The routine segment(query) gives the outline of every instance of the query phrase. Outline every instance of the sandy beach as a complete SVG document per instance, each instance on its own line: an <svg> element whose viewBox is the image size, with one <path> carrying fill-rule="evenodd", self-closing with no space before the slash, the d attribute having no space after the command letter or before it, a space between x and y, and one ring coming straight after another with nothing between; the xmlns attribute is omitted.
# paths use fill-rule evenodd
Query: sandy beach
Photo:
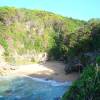
<svg viewBox="0 0 100 100"><path fill-rule="evenodd" d="M77 79L78 79L79 75L78 73L71 73L66 75L65 71L64 70L65 65L61 62L53 61L52 62L48 62L39 64L33 64L23 65L17 66L16 65L17 69L11 71L9 74L14 75L16 75L21 76L22 74L22 76L25 75L38 78L44 78L48 80L53 80L65 82L63 81L73 81Z"/></svg>

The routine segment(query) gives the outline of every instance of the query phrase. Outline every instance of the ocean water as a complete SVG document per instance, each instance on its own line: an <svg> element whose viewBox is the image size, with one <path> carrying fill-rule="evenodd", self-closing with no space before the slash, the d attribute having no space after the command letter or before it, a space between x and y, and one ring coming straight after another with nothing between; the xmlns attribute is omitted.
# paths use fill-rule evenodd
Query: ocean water
<svg viewBox="0 0 100 100"><path fill-rule="evenodd" d="M0 77L0 100L60 100L61 96L66 92L64 91L67 91L71 85L71 82L67 82L61 83L63 82L57 82L53 80L48 80L36 78L28 77L29 76L24 76L18 77L20 76L15 76L11 77L12 76L8 77Z"/></svg>

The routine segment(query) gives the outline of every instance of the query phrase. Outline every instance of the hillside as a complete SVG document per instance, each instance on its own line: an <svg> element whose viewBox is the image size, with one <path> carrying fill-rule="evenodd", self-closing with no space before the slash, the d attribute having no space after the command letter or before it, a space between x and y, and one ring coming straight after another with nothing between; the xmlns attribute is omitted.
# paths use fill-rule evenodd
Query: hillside
<svg viewBox="0 0 100 100"><path fill-rule="evenodd" d="M65 46L67 43L67 38L68 38L70 33L72 33L81 26L85 24L85 22L83 21L77 20L70 18L63 17L49 12L44 11L32 10L24 9L20 9L5 7L1 7L0 10L0 41L1 47L2 45L5 50L5 53L4 53L9 62L11 57L15 59L17 57L13 57L13 55L17 55L15 56L22 55L26 55L33 60L35 60L36 59L29 56L31 56L41 52L45 52L50 53L49 56L53 55L54 57L59 59L62 52L62 49L65 48L66 50ZM62 48L59 47L62 45ZM54 51L58 50L57 51L57 52Z"/></svg>
<svg viewBox="0 0 100 100"><path fill-rule="evenodd" d="M73 72L79 72L83 73L79 80L75 82L69 91L69 92L64 95L63 100L98 100L99 96L98 94L100 90L99 82L100 80L100 67L99 69L100 63L100 19L92 19L88 21L83 21L71 18L64 17L50 12L35 10L30 10L22 8L23 9L19 9L12 7L0 7L0 59L4 60L11 64L15 65L21 63L19 64L34 62L39 62L49 60L59 60L65 62L63 63L67 63L65 67L66 74ZM91 88L93 87L87 85L89 82L95 87ZM89 87L89 90L85 89ZM95 83L93 79L94 79L95 77ZM87 92L83 94L84 91Z"/></svg>

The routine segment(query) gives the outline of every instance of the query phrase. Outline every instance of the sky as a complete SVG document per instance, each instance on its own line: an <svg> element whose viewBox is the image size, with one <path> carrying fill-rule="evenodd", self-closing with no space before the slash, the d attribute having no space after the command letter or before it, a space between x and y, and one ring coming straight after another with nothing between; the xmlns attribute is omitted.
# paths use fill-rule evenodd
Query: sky
<svg viewBox="0 0 100 100"><path fill-rule="evenodd" d="M43 10L53 12L57 14L63 15L64 16L75 18L75 19L88 20L92 18L100 18L100 0L0 0L0 6L8 6L20 8L36 9Z"/></svg>

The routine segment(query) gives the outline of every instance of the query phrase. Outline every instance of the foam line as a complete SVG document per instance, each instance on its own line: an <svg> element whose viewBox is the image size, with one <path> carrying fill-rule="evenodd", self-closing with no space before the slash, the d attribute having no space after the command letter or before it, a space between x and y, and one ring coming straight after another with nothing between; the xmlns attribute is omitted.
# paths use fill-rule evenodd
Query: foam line
<svg viewBox="0 0 100 100"><path fill-rule="evenodd" d="M38 78L25 75L21 76L15 76L7 77L9 76L1 77L0 76L0 80L12 80L18 78L18 77L23 79L24 78L28 78L32 80L40 82L47 83L53 86L59 86L64 85L71 86L72 84L72 82L71 81L61 82L53 80L47 80L47 78Z"/></svg>

